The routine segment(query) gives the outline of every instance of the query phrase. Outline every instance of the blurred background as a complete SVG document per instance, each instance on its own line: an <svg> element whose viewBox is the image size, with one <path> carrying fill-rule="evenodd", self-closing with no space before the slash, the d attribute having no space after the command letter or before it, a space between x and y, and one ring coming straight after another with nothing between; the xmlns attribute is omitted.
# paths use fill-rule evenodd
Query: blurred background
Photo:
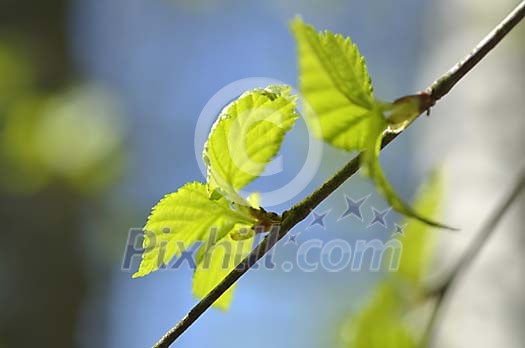
<svg viewBox="0 0 525 348"><path fill-rule="evenodd" d="M351 36L366 59L377 97L388 100L421 90L462 57L516 5L518 1L432 0L404 0L376 2L325 0L214 1L208 0L0 0L0 220L5 228L0 239L0 347L149 347L196 303L191 294L191 268L157 272L141 279L131 279L141 257L134 257L131 269L122 270L129 229L143 226L152 206L165 194L192 180L204 181L193 152L196 122L205 104L222 86L247 77L269 77L296 86L297 70L295 45L287 25L297 13L314 26ZM409 200L428 172L437 165L445 166L448 179L444 221L462 228L460 235L443 233L435 272L446 271L468 243L524 161L525 29L523 23L433 110L431 118L421 119L383 153L382 161L396 189ZM343 347L341 323L358 310L382 274L364 272L288 271L256 270L241 278L230 311L209 310L178 342L177 347ZM524 254L525 239L523 229L525 200L521 197L458 290L440 328L437 347L522 347L525 341ZM388 208L367 180L355 176L317 210L328 211L325 230L317 226L308 229L308 220L296 227L299 244L311 238L354 240L390 237L397 215L388 214L389 230L377 225L367 229L373 207ZM249 188L265 191L286 183L302 167L308 148L304 124L298 124L283 145L284 171L271 178L263 178ZM310 185L288 202L270 209L280 212L306 196L352 156L325 146L320 167ZM364 223L354 219L336 220L345 209L343 193L357 199L372 193L364 209ZM297 245L281 242L276 249L276 262L293 259Z"/></svg>

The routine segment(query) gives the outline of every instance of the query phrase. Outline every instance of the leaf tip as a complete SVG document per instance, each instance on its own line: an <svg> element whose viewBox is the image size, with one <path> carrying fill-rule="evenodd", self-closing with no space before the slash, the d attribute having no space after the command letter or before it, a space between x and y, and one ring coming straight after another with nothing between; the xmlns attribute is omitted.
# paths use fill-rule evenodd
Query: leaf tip
<svg viewBox="0 0 525 348"><path fill-rule="evenodd" d="M304 25L304 22L301 15L298 14L294 16L294 17L290 22L290 26L292 29L297 26L302 25Z"/></svg>

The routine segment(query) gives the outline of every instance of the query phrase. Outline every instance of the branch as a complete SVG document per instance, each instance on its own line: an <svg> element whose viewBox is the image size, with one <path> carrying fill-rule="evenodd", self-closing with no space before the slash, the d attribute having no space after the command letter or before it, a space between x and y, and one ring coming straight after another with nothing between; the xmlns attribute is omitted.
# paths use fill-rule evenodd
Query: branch
<svg viewBox="0 0 525 348"><path fill-rule="evenodd" d="M452 271L440 287L429 293L429 297L434 297L436 302L427 326L425 336L423 339L423 346L427 347L431 340L431 336L436 327L439 314L443 312L443 305L445 298L450 291L457 282L460 275L466 271L480 252L490 236L491 236L509 208L519 196L521 192L525 187L525 170L522 170L506 197L498 204L497 208L491 215L462 256Z"/></svg>
<svg viewBox="0 0 525 348"><path fill-rule="evenodd" d="M522 1L507 17L484 38L478 44L466 57L454 66L445 74L437 80L426 90L435 102L440 99L450 91L460 79L464 76L492 50L510 31L515 26L522 20L525 14L525 1Z"/></svg>
<svg viewBox="0 0 525 348"><path fill-rule="evenodd" d="M325 199L347 180L357 172L360 166L361 153L349 161L346 165L314 192L282 215L282 222L280 226L275 226L262 242L204 298L194 306L182 320L165 334L154 346L154 348L167 348L183 333L230 287L259 260L298 223L304 219ZM511 14L504 19L499 25L480 42L472 52L424 91L412 97L417 98L420 102L420 112L427 111L442 97L492 49L525 15L525 1L522 1ZM383 141L382 148L389 144L399 134L388 134Z"/></svg>

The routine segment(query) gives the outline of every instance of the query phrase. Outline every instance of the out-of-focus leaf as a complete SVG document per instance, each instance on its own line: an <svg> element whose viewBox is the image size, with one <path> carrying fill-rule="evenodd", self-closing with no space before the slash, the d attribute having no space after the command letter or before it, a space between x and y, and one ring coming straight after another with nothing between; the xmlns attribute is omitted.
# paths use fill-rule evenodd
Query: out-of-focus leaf
<svg viewBox="0 0 525 348"><path fill-rule="evenodd" d="M41 157L35 137L42 111L47 104L47 99L42 97L26 97L19 99L11 104L4 120L4 125L0 132L0 184L3 189L13 193L22 194L29 194L39 190L47 184L52 177L52 173L49 168Z"/></svg>
<svg viewBox="0 0 525 348"><path fill-rule="evenodd" d="M364 59L360 54L356 45L352 44L351 40L338 34L333 34L328 31L317 33L312 26L304 24L301 19L297 18L292 22L291 27L298 45L299 73L299 79L300 89L307 102L304 106L305 117L316 119L309 123L320 126L313 129L316 135L332 145L348 151L359 150L364 147L369 128L368 120L375 103L373 95L371 82Z"/></svg>
<svg viewBox="0 0 525 348"><path fill-rule="evenodd" d="M77 192L91 194L113 182L120 172L122 160L123 125L118 108L113 97L107 91L95 86L84 86L70 89L62 93L48 96L21 96L10 102L0 132L0 152L1 170L0 184L8 190L18 193L31 193L43 188L50 182L56 181L72 186Z"/></svg>
<svg viewBox="0 0 525 348"><path fill-rule="evenodd" d="M416 219L411 219L407 217L401 222L401 226L405 226L403 236L399 235L398 238L403 242L403 251L398 270L395 274L419 286L433 254L434 240L434 236L432 228ZM439 173L435 173L430 179L427 184L422 187L414 202L414 208L426 216L433 218L437 216L442 198L443 186L442 179Z"/></svg>
<svg viewBox="0 0 525 348"><path fill-rule="evenodd" d="M379 287L368 305L356 316L343 325L341 334L343 347L356 348L409 348L416 347L416 340L404 322L404 312L395 289L386 283Z"/></svg>
<svg viewBox="0 0 525 348"><path fill-rule="evenodd" d="M378 286L372 300L355 316L346 322L341 331L342 347L369 348L402 348L421 347L418 343L420 334L419 329L412 324L408 313L415 314L417 292L421 290L420 285L421 278L425 271L432 253L433 240L430 227L426 224L414 219L405 218L400 226L405 226L403 235L398 235L403 244L403 249L398 271ZM441 178L437 175L433 175L429 181L420 191L414 203L417 208L426 215L432 217L436 216L442 191L442 185ZM383 260L390 260L389 256Z"/></svg>
<svg viewBox="0 0 525 348"><path fill-rule="evenodd" d="M203 158L208 168L208 187L210 196L217 190L236 203L245 203L243 199L238 195L237 191L245 186L260 175L265 167L278 152L286 132L290 130L298 116L295 111L296 97L291 95L291 87L274 85L263 89L256 89L244 93L235 101L224 108L212 129L204 149Z"/></svg>
<svg viewBox="0 0 525 348"><path fill-rule="evenodd" d="M98 88L90 86L74 88L65 93L49 98L46 106L42 111L34 136L37 150L40 152L40 156L53 171L67 175L74 175L90 167L94 166L106 156L117 149L122 139L123 128L119 116L119 111L113 99L104 91Z"/></svg>
<svg viewBox="0 0 525 348"><path fill-rule="evenodd" d="M12 102L19 97L32 93L31 91L34 81L33 70L26 56L16 48L4 42L0 42L0 119L7 104Z"/></svg>
<svg viewBox="0 0 525 348"><path fill-rule="evenodd" d="M216 234L215 240L219 241L231 231L236 224L244 224L250 227L255 221L251 217L232 210L228 201L222 196L213 200L209 199L205 184L194 182L185 185L176 192L166 195L153 209L144 228L145 236L143 245L145 249L139 269L132 277L143 276L157 269L171 260L173 256L178 255L196 241L206 241L212 232Z"/></svg>

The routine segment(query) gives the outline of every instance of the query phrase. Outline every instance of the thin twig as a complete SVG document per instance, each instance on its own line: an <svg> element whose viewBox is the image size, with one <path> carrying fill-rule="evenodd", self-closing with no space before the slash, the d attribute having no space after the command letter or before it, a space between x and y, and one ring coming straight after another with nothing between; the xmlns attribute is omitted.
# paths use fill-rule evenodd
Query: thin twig
<svg viewBox="0 0 525 348"><path fill-rule="evenodd" d="M521 192L525 187L525 170L522 170L506 196L497 206L497 208L491 215L461 257L452 271L438 288L430 292L430 296L434 298L435 302L433 311L427 325L425 336L423 339L423 346L427 348L432 339L432 334L436 329L438 316L443 313L445 297L450 298L450 292L457 282L460 274L464 273L476 258L489 238L491 236L509 208L516 200L519 196Z"/></svg>
<svg viewBox="0 0 525 348"><path fill-rule="evenodd" d="M277 228L273 228L263 241L203 299L195 305L177 325L171 329L155 344L153 348L167 348L183 333L230 287L259 260L281 239L297 224L308 216L310 212L347 180L358 171L360 164L360 153L350 161L339 171L318 189L302 201L283 213L281 225ZM438 100L442 97L469 71L522 19L525 13L525 1L522 1L514 11L508 16L488 35L480 43L469 55L432 84L429 88L416 96L421 102L421 112L428 110ZM401 133L385 135L382 146L383 148Z"/></svg>
<svg viewBox="0 0 525 348"><path fill-rule="evenodd" d="M525 14L525 1L522 1L514 10L475 47L465 58L453 67L444 75L433 83L427 90L434 101L439 100L450 91L459 80L464 76L486 56L510 31L514 27L522 20Z"/></svg>

